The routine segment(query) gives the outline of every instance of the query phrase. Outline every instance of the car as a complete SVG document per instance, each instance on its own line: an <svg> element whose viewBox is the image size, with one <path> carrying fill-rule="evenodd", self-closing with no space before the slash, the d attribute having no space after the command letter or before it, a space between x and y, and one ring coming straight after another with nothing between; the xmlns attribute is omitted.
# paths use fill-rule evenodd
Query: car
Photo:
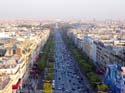
<svg viewBox="0 0 125 93"><path fill-rule="evenodd" d="M76 89L72 88L73 91L76 91L74 90Z"/></svg>
<svg viewBox="0 0 125 93"><path fill-rule="evenodd" d="M62 79L60 78L59 76L58 80Z"/></svg>
<svg viewBox="0 0 125 93"><path fill-rule="evenodd" d="M60 87L58 87L58 90L62 90L62 88Z"/></svg>
<svg viewBox="0 0 125 93"><path fill-rule="evenodd" d="M78 79L81 77L77 76L77 80Z"/></svg>
<svg viewBox="0 0 125 93"><path fill-rule="evenodd" d="M80 79L78 82L81 83Z"/></svg>
<svg viewBox="0 0 125 93"><path fill-rule="evenodd" d="M52 88L55 89L55 83L52 83Z"/></svg>
<svg viewBox="0 0 125 93"><path fill-rule="evenodd" d="M76 83L73 83L73 85L76 85Z"/></svg>
<svg viewBox="0 0 125 93"><path fill-rule="evenodd" d="M52 80L52 88L55 89L55 80Z"/></svg>
<svg viewBox="0 0 125 93"><path fill-rule="evenodd" d="M77 89L80 89L80 87L77 87Z"/></svg>
<svg viewBox="0 0 125 93"><path fill-rule="evenodd" d="M63 86L62 90L65 91L65 88Z"/></svg>
<svg viewBox="0 0 125 93"><path fill-rule="evenodd" d="M83 80L83 78L80 79Z"/></svg>
<svg viewBox="0 0 125 93"><path fill-rule="evenodd" d="M68 81L71 82L71 80Z"/></svg>
<svg viewBox="0 0 125 93"><path fill-rule="evenodd" d="M55 83L55 80L52 80L52 83Z"/></svg>

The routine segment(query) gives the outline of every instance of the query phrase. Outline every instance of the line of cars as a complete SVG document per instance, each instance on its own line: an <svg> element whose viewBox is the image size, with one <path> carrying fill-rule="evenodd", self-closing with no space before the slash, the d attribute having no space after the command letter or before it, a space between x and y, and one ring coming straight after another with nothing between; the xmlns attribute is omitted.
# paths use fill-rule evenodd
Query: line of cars
<svg viewBox="0 0 125 93"><path fill-rule="evenodd" d="M89 85L85 77L86 76L81 75L80 70L79 70L77 65L69 50L66 46L64 41L63 40L60 32L59 31L55 31L55 58L55 74L54 72L55 76L54 74L55 79L52 84L53 84L54 92L55 93L59 93L59 92L56 91L60 90L60 93L84 93L89 93L89 89L88 87Z"/></svg>

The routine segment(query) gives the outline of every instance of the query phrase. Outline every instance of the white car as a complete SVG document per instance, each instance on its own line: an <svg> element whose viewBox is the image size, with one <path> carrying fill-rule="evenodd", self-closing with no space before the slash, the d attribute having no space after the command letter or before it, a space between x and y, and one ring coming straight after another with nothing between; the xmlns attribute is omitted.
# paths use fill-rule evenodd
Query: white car
<svg viewBox="0 0 125 93"><path fill-rule="evenodd" d="M54 90L55 88L55 80L52 80L52 86Z"/></svg>

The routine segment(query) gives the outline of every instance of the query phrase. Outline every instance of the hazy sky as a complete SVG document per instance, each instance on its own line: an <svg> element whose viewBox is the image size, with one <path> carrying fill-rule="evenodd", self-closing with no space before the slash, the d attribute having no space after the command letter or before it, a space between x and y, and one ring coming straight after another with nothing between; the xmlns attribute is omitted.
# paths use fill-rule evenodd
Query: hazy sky
<svg viewBox="0 0 125 93"><path fill-rule="evenodd" d="M0 0L0 18L36 18L40 19L43 18L89 18L106 19L111 19L109 18L118 19L125 19L125 0Z"/></svg>

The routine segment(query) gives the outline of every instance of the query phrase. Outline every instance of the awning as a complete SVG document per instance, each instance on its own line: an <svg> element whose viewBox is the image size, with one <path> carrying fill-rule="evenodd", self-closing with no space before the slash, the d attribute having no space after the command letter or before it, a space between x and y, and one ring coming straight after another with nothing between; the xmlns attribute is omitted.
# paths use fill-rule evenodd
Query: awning
<svg viewBox="0 0 125 93"><path fill-rule="evenodd" d="M21 79L19 79L17 83L18 84L12 85L12 89L18 89L21 82Z"/></svg>

